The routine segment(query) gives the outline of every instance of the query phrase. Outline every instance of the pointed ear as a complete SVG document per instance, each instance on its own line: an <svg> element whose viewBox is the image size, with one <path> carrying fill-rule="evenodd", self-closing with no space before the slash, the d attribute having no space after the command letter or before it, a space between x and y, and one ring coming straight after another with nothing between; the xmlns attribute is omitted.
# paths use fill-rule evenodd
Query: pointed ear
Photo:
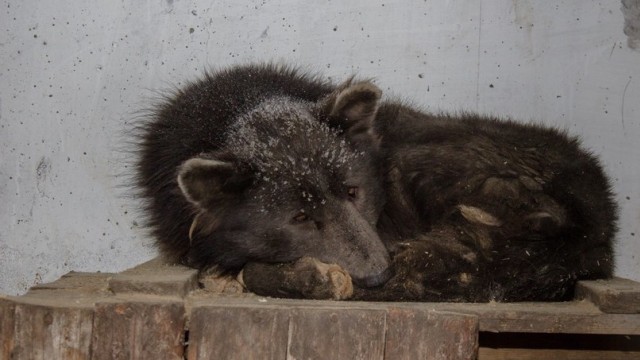
<svg viewBox="0 0 640 360"><path fill-rule="evenodd" d="M187 200L200 208L210 210L223 208L236 198L244 190L251 184L252 180L250 176L245 172L241 171L233 162L195 157L186 161L180 166L177 179L179 187Z"/></svg>
<svg viewBox="0 0 640 360"><path fill-rule="evenodd" d="M375 135L373 131L374 121L377 113L382 91L370 81L354 82L350 79L340 86L328 97L325 107L329 116L330 125L337 126L345 131L347 135L352 141L375 140Z"/></svg>

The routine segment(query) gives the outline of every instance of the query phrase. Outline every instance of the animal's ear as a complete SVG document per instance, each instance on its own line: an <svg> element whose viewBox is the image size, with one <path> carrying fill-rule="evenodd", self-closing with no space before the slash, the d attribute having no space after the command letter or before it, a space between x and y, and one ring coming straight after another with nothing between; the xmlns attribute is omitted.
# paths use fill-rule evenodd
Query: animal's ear
<svg viewBox="0 0 640 360"><path fill-rule="evenodd" d="M231 161L225 161L195 157L186 161L180 166L177 179L179 187L186 199L200 208L210 210L223 208L236 198L251 184L252 180L250 176Z"/></svg>
<svg viewBox="0 0 640 360"><path fill-rule="evenodd" d="M324 106L329 118L330 125L338 127L345 131L348 137L354 142L377 140L373 130L375 117L376 117L382 92L379 88L369 81L354 82L350 79L337 88L326 100Z"/></svg>

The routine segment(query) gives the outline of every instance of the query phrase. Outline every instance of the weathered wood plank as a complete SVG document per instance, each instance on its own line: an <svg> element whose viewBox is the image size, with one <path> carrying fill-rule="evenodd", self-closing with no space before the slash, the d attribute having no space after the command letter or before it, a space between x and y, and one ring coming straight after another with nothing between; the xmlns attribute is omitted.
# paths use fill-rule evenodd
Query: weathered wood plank
<svg viewBox="0 0 640 360"><path fill-rule="evenodd" d="M93 355L92 359L100 360L107 359L183 359L184 346L185 312L183 302L159 301L150 298L148 301L127 299L122 302L111 302L97 303L95 307L95 315L91 348Z"/></svg>
<svg viewBox="0 0 640 360"><path fill-rule="evenodd" d="M89 359L93 314L92 308L84 306L66 306L62 304L55 304L49 303L39 304L35 301L27 302L23 301L15 303L14 346L10 359Z"/></svg>
<svg viewBox="0 0 640 360"><path fill-rule="evenodd" d="M245 359L249 360L276 359L280 360L286 357L289 320L288 310L275 308L231 307L204 306L193 308L190 314L189 329L189 342L187 356L188 360L205 359Z"/></svg>
<svg viewBox="0 0 640 360"><path fill-rule="evenodd" d="M640 359L640 336L580 334L556 334L534 333L495 333L481 332L479 336L481 359L586 359Z"/></svg>
<svg viewBox="0 0 640 360"><path fill-rule="evenodd" d="M133 268L114 275L109 281L109 288L116 294L146 294L153 295L185 297L188 293L198 288L198 271L194 269L182 266L168 264L159 258L156 258Z"/></svg>
<svg viewBox="0 0 640 360"><path fill-rule="evenodd" d="M10 359L14 349L14 336L15 302L9 299L0 296L0 359Z"/></svg>
<svg viewBox="0 0 640 360"><path fill-rule="evenodd" d="M110 273L101 273L79 272L71 271L54 282L35 285L29 290L28 294L43 290L58 290L81 291L84 293L101 294L106 295L108 292L108 281L116 274Z"/></svg>
<svg viewBox="0 0 640 360"><path fill-rule="evenodd" d="M107 289L108 280L111 274L70 272L54 282L35 286L25 295L18 297L8 297L3 300L13 303L14 312L13 330L2 330L2 337L12 335L10 356L6 357L5 344L3 340L3 359L89 359L93 315L93 304L100 299L105 299L113 295Z"/></svg>
<svg viewBox="0 0 640 360"><path fill-rule="evenodd" d="M423 306L430 309L477 315L479 319L480 331L497 332L553 333L600 334L640 335L640 315L628 314L609 314L603 313L594 305L586 300L560 303L501 303L479 304L428 303L420 305L414 303L408 306Z"/></svg>
<svg viewBox="0 0 640 360"><path fill-rule="evenodd" d="M385 354L385 359L476 359L478 348L478 320L476 316L448 313L444 313L419 309L392 308L388 309Z"/></svg>
<svg viewBox="0 0 640 360"><path fill-rule="evenodd" d="M364 358L369 359L439 357L447 358L473 356L475 330L463 331L474 326L485 332L574 334L611 334L630 335L633 340L640 334L640 311L637 305L639 283L621 279L580 283L577 293L586 300L561 303L496 303L482 304L342 302L262 298L248 293L225 297L198 290L196 270L150 262L120 274L70 273L53 283L37 285L22 297L0 297L0 359L88 358L91 354L98 359L143 358L182 358L184 351L185 306L192 307L188 359L339 358ZM610 356L623 359L637 357L639 350L635 348L625 350L614 347L603 349L527 348L527 344L506 348L484 348L480 353L486 356L511 356L521 351L536 355L530 358L548 357L575 359L573 351L587 359L593 356ZM447 317L441 317L440 312L455 312ZM467 322L476 316L478 322Z"/></svg>
<svg viewBox="0 0 640 360"><path fill-rule="evenodd" d="M291 310L287 359L365 359L369 360L384 359L384 354L386 319L386 313L382 310L348 309L343 308L325 309L302 308Z"/></svg>
<svg viewBox="0 0 640 360"><path fill-rule="evenodd" d="M478 360L574 360L636 360L640 359L640 352L631 351L633 352L610 350L605 350L601 351L597 350L555 349L530 349L526 348L518 349L513 348L505 349L482 348L482 346L479 350Z"/></svg>
<svg viewBox="0 0 640 360"><path fill-rule="evenodd" d="M601 310L606 313L627 314L633 314L640 313L640 283L626 279L618 278L605 280L583 281L579 282L576 288L576 297L579 299L586 299L594 303Z"/></svg>
<svg viewBox="0 0 640 360"><path fill-rule="evenodd" d="M640 314L608 314L601 311L589 301L579 301L548 303L417 303L351 302L343 302L312 300L277 299L257 297L226 297L200 294L190 299L196 303L204 305L211 304L230 306L265 306L308 307L337 309L372 309L385 310L390 307L441 311L475 315L479 318L480 331L498 332L557 333L638 335L640 335Z"/></svg>

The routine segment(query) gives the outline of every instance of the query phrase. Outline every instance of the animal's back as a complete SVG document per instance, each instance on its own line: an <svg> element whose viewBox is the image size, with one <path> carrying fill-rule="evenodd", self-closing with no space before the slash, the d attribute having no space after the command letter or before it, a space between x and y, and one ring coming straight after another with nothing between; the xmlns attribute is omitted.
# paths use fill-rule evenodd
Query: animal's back
<svg viewBox="0 0 640 360"><path fill-rule="evenodd" d="M388 202L378 227L382 237L397 244L419 239L414 245L431 255L411 255L400 247L392 251L407 256L396 256L397 262L423 263L427 275L412 278L442 292L435 299L449 298L482 301L494 298L498 300L561 299L569 297L576 279L610 277L613 269L612 240L616 230L617 211L608 181L597 159L580 147L578 140L554 129L465 114L458 116L424 114L398 104L388 103L380 109L378 127L386 154ZM451 260L448 264L431 261L434 256ZM400 281L411 282L408 275Z"/></svg>

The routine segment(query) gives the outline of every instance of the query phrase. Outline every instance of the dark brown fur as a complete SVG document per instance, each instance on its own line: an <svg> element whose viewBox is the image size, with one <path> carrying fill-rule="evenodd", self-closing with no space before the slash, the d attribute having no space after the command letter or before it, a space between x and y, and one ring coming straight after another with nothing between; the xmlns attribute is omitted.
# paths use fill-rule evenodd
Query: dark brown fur
<svg viewBox="0 0 640 360"><path fill-rule="evenodd" d="M216 266L228 271L239 271L247 262L289 262L307 255L338 264L348 270L361 287L355 289L355 298L369 300L484 301L559 300L571 297L576 280L610 277L613 269L612 239L616 230L616 209L608 181L595 157L580 148L578 140L554 129L468 114L457 116L428 114L394 101L379 102L379 90L370 83L349 81L338 87L287 68L259 65L234 68L206 76L167 99L141 128L138 185L146 199L149 223L163 253L197 268ZM332 163L322 167L322 153L328 147L338 152L342 140L348 169ZM295 159L286 170L270 171L269 166ZM252 138L260 152L242 144ZM315 129L314 120L333 130ZM382 243L390 255L379 254ZM303 181L294 179L301 172L306 174ZM269 210L261 208L269 201Z"/></svg>
<svg viewBox="0 0 640 360"><path fill-rule="evenodd" d="M360 293L361 298L424 300L481 301L559 300L571 298L576 280L611 277L613 267L612 240L616 231L617 208L613 200L608 181L595 157L580 148L578 139L551 128L468 114L458 116L426 114L396 103L386 103L379 110L376 132L381 134L386 170L387 203L378 223L378 229L393 255L396 274L380 291Z"/></svg>
<svg viewBox="0 0 640 360"><path fill-rule="evenodd" d="M138 185L146 201L149 224L161 250L168 257L197 268L217 267L226 272L237 272L248 262L288 262L308 255L326 262L336 262L348 270L354 280L365 286L377 285L388 278L388 253L375 231L375 224L383 204L381 193L373 135L370 131L381 92L369 82L348 82L336 87L284 67L265 65L234 68L206 76L167 99L140 128L140 158L137 165Z"/></svg>

